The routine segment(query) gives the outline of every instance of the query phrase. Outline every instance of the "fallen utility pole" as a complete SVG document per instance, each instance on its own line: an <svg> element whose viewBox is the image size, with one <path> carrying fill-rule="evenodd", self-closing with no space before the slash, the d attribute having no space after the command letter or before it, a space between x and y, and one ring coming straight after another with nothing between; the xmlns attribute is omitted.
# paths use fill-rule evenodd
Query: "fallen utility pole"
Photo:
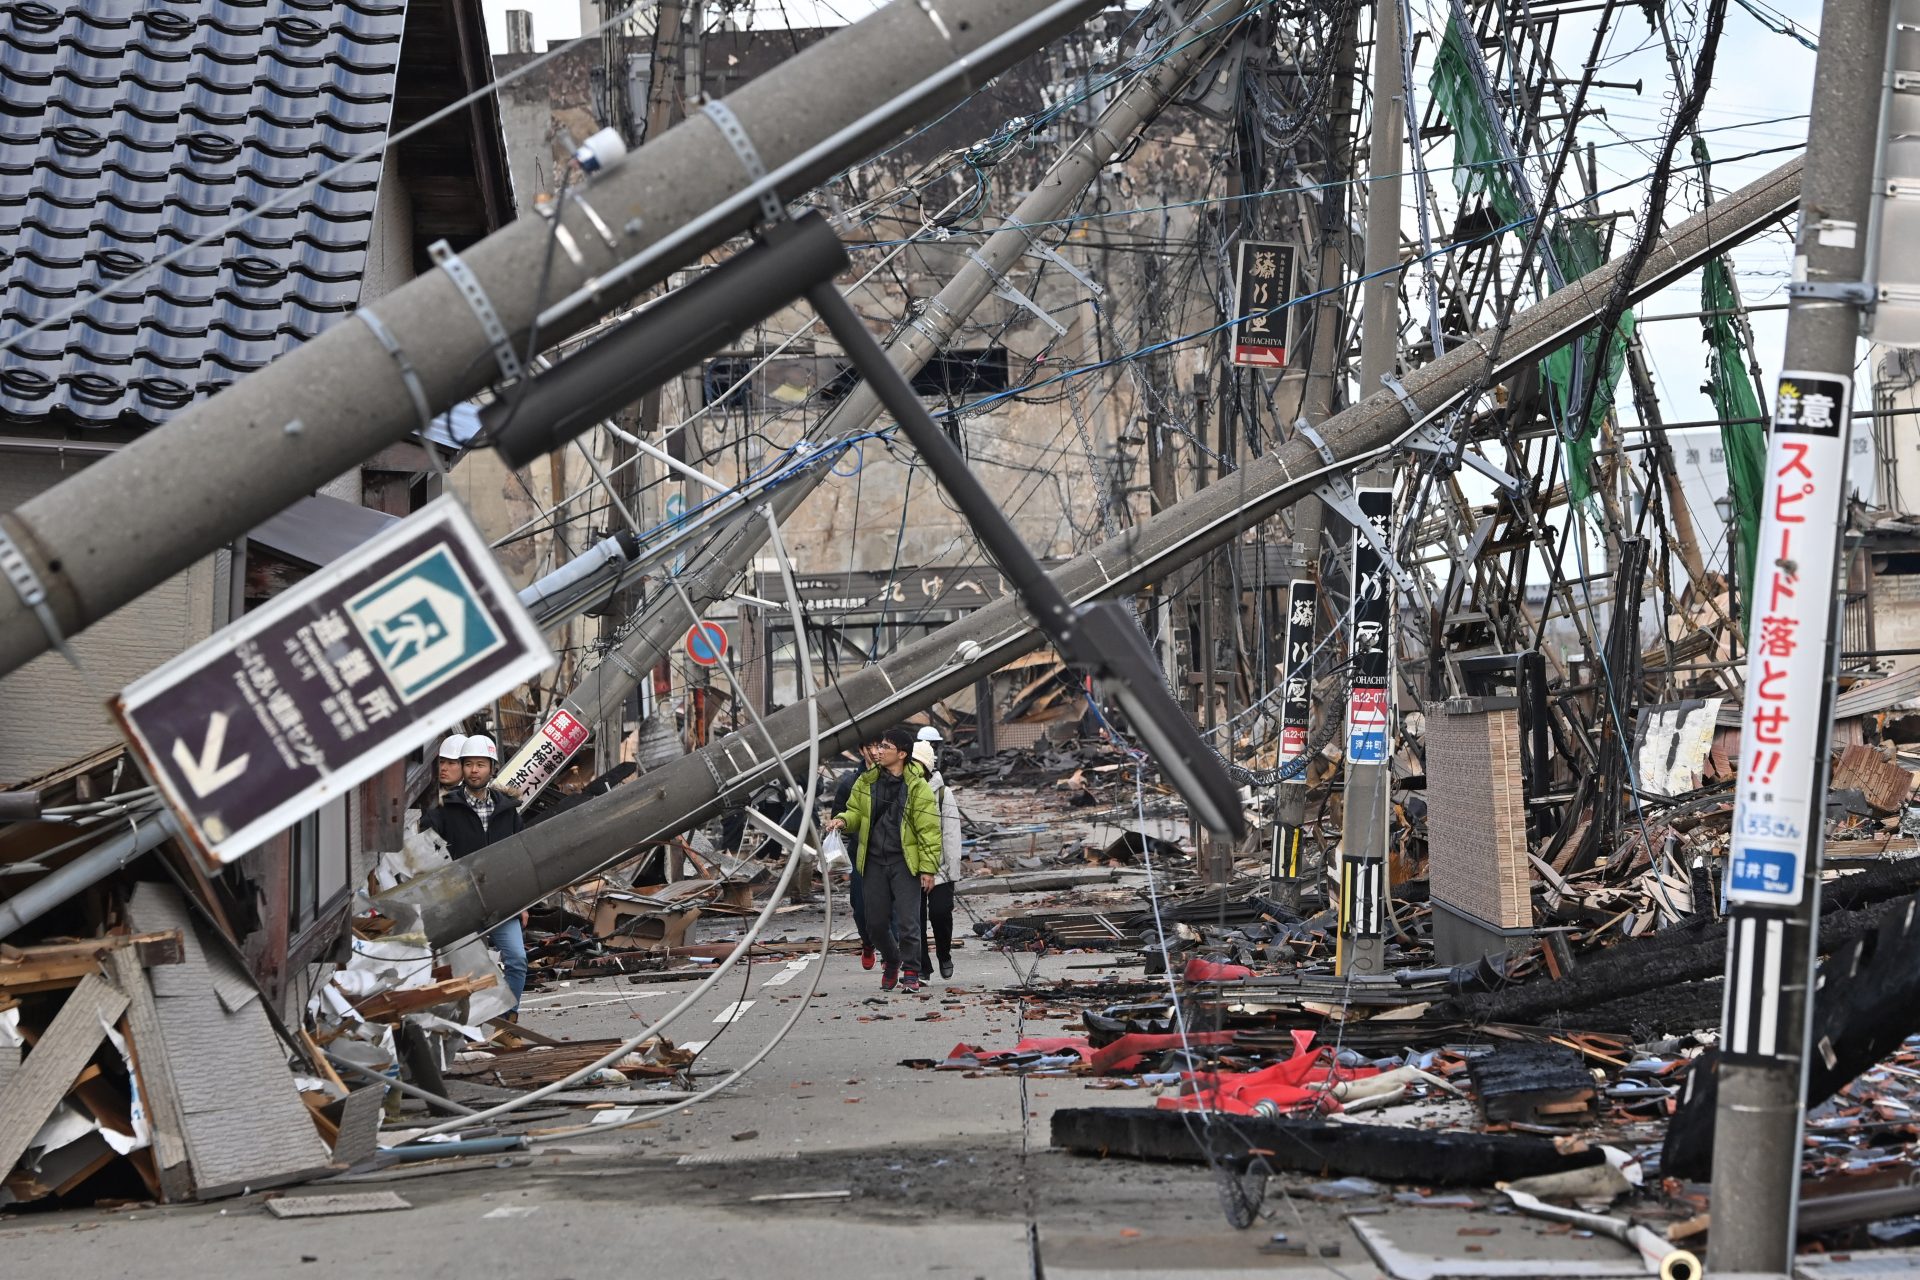
<svg viewBox="0 0 1920 1280"><path fill-rule="evenodd" d="M1385 971L1386 923L1389 910L1390 758L1394 741L1393 688L1397 602L1392 573L1358 528L1351 537L1349 586L1352 594L1343 824L1340 850L1337 973L1377 974ZM1360 387L1365 395L1394 380L1399 344L1399 279L1403 143L1405 86L1399 4L1383 0L1374 6L1373 85L1361 316ZM1391 546L1394 467L1388 458L1359 476L1356 485L1362 516L1374 523L1375 535Z"/></svg>
<svg viewBox="0 0 1920 1280"><path fill-rule="evenodd" d="M1730 920L1713 1165L1710 1271L1787 1273L1794 1264L1807 1053L1812 1014L1834 690L1840 651L1836 594L1845 589L1845 533L1852 379L1863 304L1870 299L1866 237L1876 166L1876 133L1864 123L1880 120L1891 2L1830 0L1823 6L1785 350L1766 458L1746 683L1741 766L1726 889Z"/></svg>
<svg viewBox="0 0 1920 1280"><path fill-rule="evenodd" d="M961 98L1102 7L1104 0L899 0L808 49L605 169L585 188L567 191L550 215L530 213L204 403L0 517L0 561L11 589L0 589L0 674L12 671L261 523L492 382L524 375L524 362L865 156L901 130Z"/></svg>
<svg viewBox="0 0 1920 1280"><path fill-rule="evenodd" d="M1076 205L1101 170L1117 156L1232 34L1230 24L1253 0L1202 0L1185 32L1175 29L1169 37L1176 51L1136 78L1053 165L1008 219L886 348L891 363L911 378L950 343L972 312L997 290L1024 255L1047 250L1039 238ZM693 621L676 593L662 591L642 609L622 640L586 672L548 716L546 721L596 725L619 709L645 674L667 657ZM814 461L807 471L775 489L770 505L776 520L788 519L828 476L840 442L866 431L882 415L883 405L864 379L824 419L814 434ZM716 536L690 558L680 580L695 608L703 611L726 598L768 541L765 522L750 519ZM549 753L540 764L535 760L555 734L536 733L501 770L502 779L517 779L521 805L529 804L560 770Z"/></svg>
<svg viewBox="0 0 1920 1280"><path fill-rule="evenodd" d="M1596 322L1621 263L1612 264L1577 280L1514 318L1497 362L1481 339L1469 339L1403 380L1406 399L1385 390L1324 422L1330 463L1307 440L1294 440L1242 467L1237 484L1210 486L1055 571L1053 579L1072 603L1129 594L1270 517L1335 475L1372 462L1413 437L1419 426L1448 411L1468 389L1504 378L1576 339ZM799 702L767 717L761 728L740 732L393 891L390 901L421 911L427 937L441 944L475 933L648 842L685 829L775 774L780 759L800 760L811 746L808 705ZM1039 635L1016 599L990 604L816 695L820 750L835 751L966 686L1039 644ZM1800 165L1795 161L1676 226L1652 247L1630 293L1638 301L1779 219L1798 203Z"/></svg>

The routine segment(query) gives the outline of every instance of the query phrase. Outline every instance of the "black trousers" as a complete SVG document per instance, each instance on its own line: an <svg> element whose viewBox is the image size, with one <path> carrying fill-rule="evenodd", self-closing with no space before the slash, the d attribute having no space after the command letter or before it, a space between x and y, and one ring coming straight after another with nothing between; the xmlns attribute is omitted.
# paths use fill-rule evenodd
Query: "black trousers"
<svg viewBox="0 0 1920 1280"><path fill-rule="evenodd" d="M932 891L924 895L919 948L922 972L932 973L935 954L942 962L950 960L953 934L954 888L953 882L936 883ZM931 955L926 940L926 925L931 922L934 945Z"/></svg>
<svg viewBox="0 0 1920 1280"><path fill-rule="evenodd" d="M881 857L870 854L861 880L869 937L878 950L885 965L916 974L922 971L921 960L920 925L923 897L918 877L912 873L902 856Z"/></svg>
<svg viewBox="0 0 1920 1280"><path fill-rule="evenodd" d="M849 876L849 892L850 906L859 938L863 947L873 947L873 943L865 911L863 888L863 877L857 869L851 869Z"/></svg>

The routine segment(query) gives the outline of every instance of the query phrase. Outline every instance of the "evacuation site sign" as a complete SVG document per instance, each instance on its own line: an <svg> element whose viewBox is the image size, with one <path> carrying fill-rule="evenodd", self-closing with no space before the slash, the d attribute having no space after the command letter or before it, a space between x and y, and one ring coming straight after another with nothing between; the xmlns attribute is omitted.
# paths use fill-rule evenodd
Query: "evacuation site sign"
<svg viewBox="0 0 1920 1280"><path fill-rule="evenodd" d="M1232 364L1277 369L1286 366L1294 271L1294 247L1277 243L1241 241L1238 247L1235 302L1237 320L1233 327Z"/></svg>
<svg viewBox="0 0 1920 1280"><path fill-rule="evenodd" d="M1844 509L1851 381L1847 374L1785 371L1781 374L1761 490L1762 506L1751 611L1755 620L1749 651L1738 785L1726 895L1730 901L1790 908L1802 900L1806 870L1824 814L1820 729L1831 716L1832 678L1827 651L1836 591L1838 534L1835 513Z"/></svg>
<svg viewBox="0 0 1920 1280"><path fill-rule="evenodd" d="M552 655L480 536L456 501L439 499L220 632L130 685L110 704L134 752L196 846L213 863L231 862L485 704L551 666Z"/></svg>

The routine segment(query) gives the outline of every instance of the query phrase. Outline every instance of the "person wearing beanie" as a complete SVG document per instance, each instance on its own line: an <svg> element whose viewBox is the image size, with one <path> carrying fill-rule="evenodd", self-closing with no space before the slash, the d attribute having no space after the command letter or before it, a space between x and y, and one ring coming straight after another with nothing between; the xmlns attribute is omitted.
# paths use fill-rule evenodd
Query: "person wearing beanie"
<svg viewBox="0 0 1920 1280"><path fill-rule="evenodd" d="M856 842L855 868L862 874L864 904L870 937L878 944L883 962L882 990L918 991L921 983L920 938L922 899L932 888L942 856L939 805L922 770L909 767L915 736L911 727L888 729L868 745L875 765L856 778L845 807L828 822L828 830L847 830Z"/></svg>
<svg viewBox="0 0 1920 1280"><path fill-rule="evenodd" d="M913 748L913 761L926 775L939 805L942 855L939 870L935 873L933 887L925 896L920 944L922 972L931 972L936 956L941 979L953 978L952 947L955 882L963 876L961 820L956 798L937 766L937 731L923 729ZM926 939L926 926L929 922L932 930L934 951L929 955Z"/></svg>

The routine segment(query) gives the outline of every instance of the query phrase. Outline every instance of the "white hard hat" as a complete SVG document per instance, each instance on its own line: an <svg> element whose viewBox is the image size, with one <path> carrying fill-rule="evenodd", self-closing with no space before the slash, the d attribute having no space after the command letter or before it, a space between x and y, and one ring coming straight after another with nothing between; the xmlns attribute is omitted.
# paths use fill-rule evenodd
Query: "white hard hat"
<svg viewBox="0 0 1920 1280"><path fill-rule="evenodd" d="M459 760L462 755L464 745L467 740L466 736L457 734L446 737L440 745L438 752L438 758L442 760Z"/></svg>
<svg viewBox="0 0 1920 1280"><path fill-rule="evenodd" d="M938 729L931 725L920 727L917 736L918 741L939 743L944 740L942 735Z"/></svg>
<svg viewBox="0 0 1920 1280"><path fill-rule="evenodd" d="M465 738L460 751L462 758L482 757L497 763L499 758L497 748L493 740L485 735L473 735Z"/></svg>

